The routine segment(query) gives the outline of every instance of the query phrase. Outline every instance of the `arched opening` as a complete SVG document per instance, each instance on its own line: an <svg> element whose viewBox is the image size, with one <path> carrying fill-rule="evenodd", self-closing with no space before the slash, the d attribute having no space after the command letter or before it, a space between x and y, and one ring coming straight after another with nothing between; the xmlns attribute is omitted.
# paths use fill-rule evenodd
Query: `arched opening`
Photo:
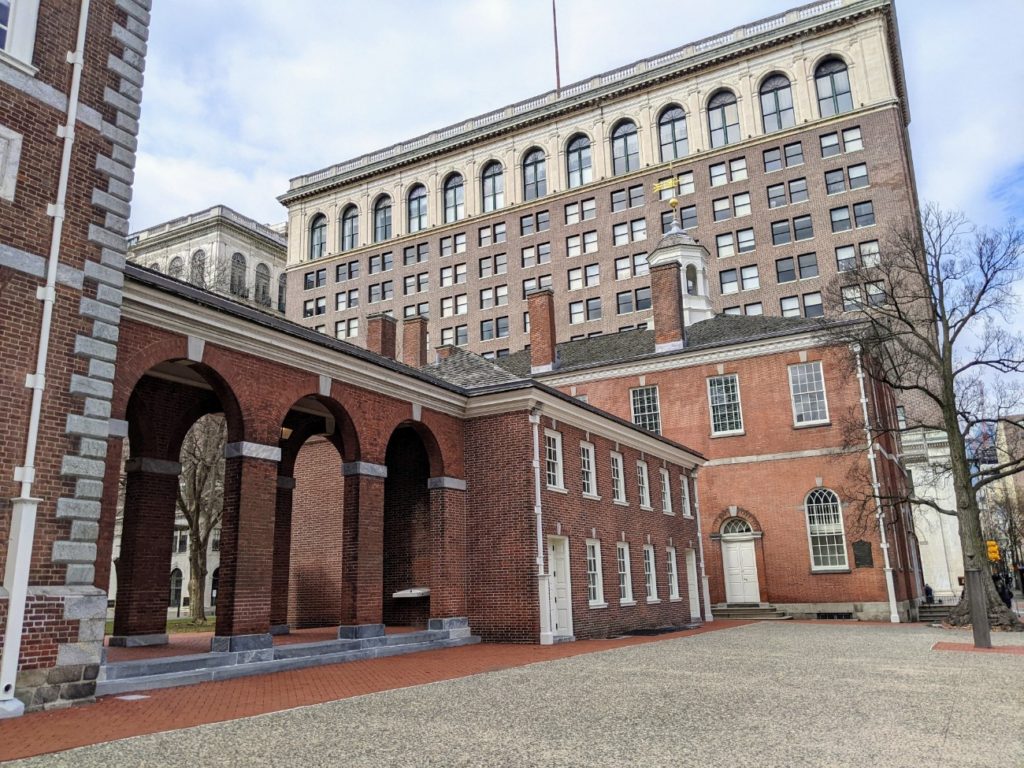
<svg viewBox="0 0 1024 768"><path fill-rule="evenodd" d="M784 75L776 73L768 77L762 82L759 93L761 105L763 132L770 133L795 126L795 115L790 80Z"/></svg>
<svg viewBox="0 0 1024 768"><path fill-rule="evenodd" d="M287 279L286 273L282 273L279 277L278 281L277 308L279 312L284 313L286 309Z"/></svg>
<svg viewBox="0 0 1024 768"><path fill-rule="evenodd" d="M345 208L341 218L341 237L340 250L345 251L353 249L358 246L358 208L354 205L350 205Z"/></svg>
<svg viewBox="0 0 1024 768"><path fill-rule="evenodd" d="M216 604L217 595L219 587L219 567L213 569L210 585L210 605L215 608Z"/></svg>
<svg viewBox="0 0 1024 768"><path fill-rule="evenodd" d="M416 184L409 191L407 202L407 230L410 234L418 232L425 229L427 225L428 204L426 187L421 184Z"/></svg>
<svg viewBox="0 0 1024 768"><path fill-rule="evenodd" d="M461 174L453 173L444 181L444 219L445 223L457 222L465 217L465 191L464 180Z"/></svg>
<svg viewBox="0 0 1024 768"><path fill-rule="evenodd" d="M547 195L546 174L546 159L544 151L539 148L534 148L525 155L523 162L524 201L530 201Z"/></svg>
<svg viewBox="0 0 1024 768"><path fill-rule="evenodd" d="M373 239L375 243L383 242L392 238L392 205L390 196L384 195L377 200L374 206L374 230Z"/></svg>
<svg viewBox="0 0 1024 768"><path fill-rule="evenodd" d="M685 273L686 283L686 293L692 296L698 294L698 279L696 266L691 264L686 267Z"/></svg>
<svg viewBox="0 0 1024 768"><path fill-rule="evenodd" d="M181 279L184 269L184 261L181 257L177 257L172 258L169 264L168 271L169 276L177 279Z"/></svg>
<svg viewBox="0 0 1024 768"><path fill-rule="evenodd" d="M255 277L255 299L258 304L267 307L271 306L270 283L271 276L269 267L265 263L260 263L256 266Z"/></svg>
<svg viewBox="0 0 1024 768"><path fill-rule="evenodd" d="M181 569L175 568L171 571L170 578L170 590L168 607L174 609L180 609L182 601L182 597L183 575Z"/></svg>
<svg viewBox="0 0 1024 768"><path fill-rule="evenodd" d="M326 255L327 219L325 215L321 214L317 214L311 221L310 226L309 259L314 260L321 258Z"/></svg>
<svg viewBox="0 0 1024 768"><path fill-rule="evenodd" d="M200 288L206 288L206 255L204 250L196 250L191 257L189 282Z"/></svg>
<svg viewBox="0 0 1024 768"><path fill-rule="evenodd" d="M830 57L821 62L815 69L815 80L820 116L824 118L853 110L852 94L847 66L839 57Z"/></svg>
<svg viewBox="0 0 1024 768"><path fill-rule="evenodd" d="M247 298L248 294L246 286L247 280L247 264L245 256L237 251L232 256L231 260L229 289L231 294L243 298Z"/></svg>
<svg viewBox="0 0 1024 768"><path fill-rule="evenodd" d="M726 602L730 604L745 605L760 603L760 589L755 535L750 522L742 517L734 516L725 520L720 529L720 537L722 552L722 560L725 582Z"/></svg>
<svg viewBox="0 0 1024 768"><path fill-rule="evenodd" d="M737 142L741 139L737 101L735 95L727 89L720 89L709 99L707 110L710 135L712 149Z"/></svg>
<svg viewBox="0 0 1024 768"><path fill-rule="evenodd" d="M612 133L611 143L612 147L613 175L619 175L638 170L640 165L638 132L636 124L629 120L623 120L617 124Z"/></svg>
<svg viewBox="0 0 1024 768"><path fill-rule="evenodd" d="M661 112L659 119L660 154L662 162L682 158L688 154L688 137L685 113L682 108L677 105L670 105Z"/></svg>
<svg viewBox="0 0 1024 768"><path fill-rule="evenodd" d="M502 165L496 161L492 161L483 168L481 179L481 195L483 212L491 212L504 207L504 177Z"/></svg>
<svg viewBox="0 0 1024 768"><path fill-rule="evenodd" d="M568 141L566 151L566 167L568 179L568 185L570 190L593 181L593 169L591 147L591 143L588 137L582 134L577 134Z"/></svg>

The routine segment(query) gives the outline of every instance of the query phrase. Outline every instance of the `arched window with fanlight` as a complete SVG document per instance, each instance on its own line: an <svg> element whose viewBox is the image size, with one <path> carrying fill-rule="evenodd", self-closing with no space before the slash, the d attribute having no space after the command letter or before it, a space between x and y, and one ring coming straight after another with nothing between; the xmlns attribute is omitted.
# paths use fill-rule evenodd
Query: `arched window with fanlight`
<svg viewBox="0 0 1024 768"><path fill-rule="evenodd" d="M570 189L592 182L593 178L593 171L591 145L589 138L582 134L577 134L568 141L566 153L566 160L568 180L568 185Z"/></svg>
<svg viewBox="0 0 1024 768"><path fill-rule="evenodd" d="M243 254L237 252L232 255L229 287L230 293L236 296L244 297L246 294L247 272L247 264L246 259Z"/></svg>
<svg viewBox="0 0 1024 768"><path fill-rule="evenodd" d="M540 198L547 194L546 179L546 157L544 151L539 148L534 148L527 153L523 160L524 201L528 201Z"/></svg>
<svg viewBox="0 0 1024 768"><path fill-rule="evenodd" d="M177 279L181 279L184 269L184 262L182 258L177 256L172 258L169 264L168 271L169 276Z"/></svg>
<svg viewBox="0 0 1024 768"><path fill-rule="evenodd" d="M483 212L491 212L504 207L504 177L503 168L499 162L493 160L484 167L481 176L481 191Z"/></svg>
<svg viewBox="0 0 1024 768"><path fill-rule="evenodd" d="M325 215L321 214L317 214L312 220L310 224L309 260L315 260L321 258L326 254L326 241L327 219Z"/></svg>
<svg viewBox="0 0 1024 768"><path fill-rule="evenodd" d="M454 172L445 180L443 188L444 194L444 223L450 223L457 222L465 217L465 187L463 175Z"/></svg>
<svg viewBox="0 0 1024 768"><path fill-rule="evenodd" d="M677 104L664 108L659 117L660 159L664 162L685 157L688 153L688 137L685 113Z"/></svg>
<svg viewBox="0 0 1024 768"><path fill-rule="evenodd" d="M617 124L613 130L611 139L613 166L613 175L619 175L638 170L640 165L638 135L636 124L629 120L623 120Z"/></svg>
<svg viewBox="0 0 1024 768"><path fill-rule="evenodd" d="M808 530L810 551L813 570L844 570L848 568L848 564L841 504L836 494L831 490L824 488L815 488L805 497L805 510Z"/></svg>
<svg viewBox="0 0 1024 768"><path fill-rule="evenodd" d="M790 80L783 74L774 74L765 79L760 88L760 99L763 129L766 134L795 126L795 117L791 85Z"/></svg>
<svg viewBox="0 0 1024 768"><path fill-rule="evenodd" d="M427 215L428 209L427 192L425 186L421 184L417 184L410 189L407 200L407 213L408 233L416 233L427 228Z"/></svg>
<svg viewBox="0 0 1024 768"><path fill-rule="evenodd" d="M392 237L392 205L390 196L384 195L378 199L374 206L374 232L373 239L375 243L384 242Z"/></svg>
<svg viewBox="0 0 1024 768"><path fill-rule="evenodd" d="M818 99L820 116L824 118L847 112L853 109L852 95L847 66L842 60L836 57L830 57L819 64L815 70L815 80Z"/></svg>
<svg viewBox="0 0 1024 768"><path fill-rule="evenodd" d="M176 568L171 571L170 580L169 607L176 608L180 606L182 598L183 575L180 569Z"/></svg>
<svg viewBox="0 0 1024 768"><path fill-rule="evenodd" d="M740 517L732 517L722 525L721 532L722 536L737 536L748 535L752 533L752 529L749 523L744 519Z"/></svg>
<svg viewBox="0 0 1024 768"><path fill-rule="evenodd" d="M735 95L727 89L721 89L712 96L708 103L708 121L712 148L725 146L739 141L741 137L739 122L737 101Z"/></svg>
<svg viewBox="0 0 1024 768"><path fill-rule="evenodd" d="M353 249L358 246L358 208L354 205L349 205L344 209L341 219L341 237L340 250L345 251Z"/></svg>
<svg viewBox="0 0 1024 768"><path fill-rule="evenodd" d="M256 265L255 276L255 299L257 303L263 306L271 307L270 286L270 282L271 276L269 267L265 263L260 263Z"/></svg>
<svg viewBox="0 0 1024 768"><path fill-rule="evenodd" d="M191 257L189 282L198 287L202 288L206 288L206 253L201 249L194 252Z"/></svg>

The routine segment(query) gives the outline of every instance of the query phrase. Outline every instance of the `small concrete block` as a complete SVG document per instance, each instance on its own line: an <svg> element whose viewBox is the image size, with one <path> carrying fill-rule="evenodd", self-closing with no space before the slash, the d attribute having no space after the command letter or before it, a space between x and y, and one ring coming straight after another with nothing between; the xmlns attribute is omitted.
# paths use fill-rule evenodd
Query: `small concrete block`
<svg viewBox="0 0 1024 768"><path fill-rule="evenodd" d="M82 620L79 625L79 641L83 642L90 641L103 641L105 626L105 619L100 618L98 619Z"/></svg>
<svg viewBox="0 0 1024 768"><path fill-rule="evenodd" d="M19 699L26 694L23 694L17 698L6 700L0 700L0 720L10 718L19 717L23 715L25 711L25 704ZM15 695L19 695L18 690Z"/></svg>
<svg viewBox="0 0 1024 768"><path fill-rule="evenodd" d="M96 681L90 681L80 682L66 683L61 690L61 697L66 700L76 700L90 698L95 695Z"/></svg>
<svg viewBox="0 0 1024 768"><path fill-rule="evenodd" d="M347 625L339 626L338 631L338 639L359 639L382 636L385 634L385 624L364 624L362 625Z"/></svg>
<svg viewBox="0 0 1024 768"><path fill-rule="evenodd" d="M95 418L109 418L111 411L111 405L109 400L87 397L83 411L84 415ZM90 361L91 365L99 361ZM111 365L109 364L103 363L103 365Z"/></svg>
<svg viewBox="0 0 1024 768"><path fill-rule="evenodd" d="M91 565L79 564L69 564L67 568L65 579L65 585L91 585L95 578L95 567ZM98 638L82 638L80 635L79 640L92 639ZM97 639L102 639L102 636Z"/></svg>
<svg viewBox="0 0 1024 768"><path fill-rule="evenodd" d="M117 342L119 338L119 329L117 325L98 320L94 320L93 327L93 337L102 341Z"/></svg>
<svg viewBox="0 0 1024 768"><path fill-rule="evenodd" d="M68 434L88 437L105 438L108 436L109 432L108 420L90 418L74 414L68 414L66 418L65 432Z"/></svg>
<svg viewBox="0 0 1024 768"><path fill-rule="evenodd" d="M90 665L85 665L83 669L82 680L97 680L101 665L95 664Z"/></svg>
<svg viewBox="0 0 1024 768"><path fill-rule="evenodd" d="M107 441L102 439L88 438L84 437L80 439L79 448L79 454L84 457L90 458L105 459L107 452Z"/></svg>
<svg viewBox="0 0 1024 768"><path fill-rule="evenodd" d="M59 498L57 504L56 517L60 519L77 519L98 520L101 513L101 505L100 501L65 498ZM97 480L79 480L78 483L88 482L94 483L96 487L91 486L89 490L98 491L97 498L102 495L102 483Z"/></svg>
<svg viewBox="0 0 1024 768"><path fill-rule="evenodd" d="M60 694L60 685L46 685L35 689L32 703L33 707L41 707L57 700Z"/></svg>
<svg viewBox="0 0 1024 768"><path fill-rule="evenodd" d="M76 456L65 456L62 461L61 470L62 475L73 477L84 477L98 480L102 480L105 474L105 462L94 459L89 459Z"/></svg>
<svg viewBox="0 0 1024 768"><path fill-rule="evenodd" d="M167 634L148 634L146 635L110 636L108 642L111 647L138 647L162 645L168 644L168 638Z"/></svg>
<svg viewBox="0 0 1024 768"><path fill-rule="evenodd" d="M464 628L461 628L448 630L449 634L449 639L458 639L471 637L471 630L468 626Z"/></svg>
<svg viewBox="0 0 1024 768"><path fill-rule="evenodd" d="M71 539L74 541L81 541L94 542L97 540L99 529L98 523L94 521L78 520L73 520L71 528Z"/></svg>
<svg viewBox="0 0 1024 768"><path fill-rule="evenodd" d="M469 622L467 617L449 617L445 618L431 618L428 622L428 630L442 630L461 629L469 627Z"/></svg>
<svg viewBox="0 0 1024 768"><path fill-rule="evenodd" d="M102 498L103 490L103 485L100 481L84 479L79 479L76 483L75 492L76 500L89 499L93 499L97 500ZM94 518L98 520L98 511ZM94 517L93 514L88 517Z"/></svg>
<svg viewBox="0 0 1024 768"><path fill-rule="evenodd" d="M69 541L57 541L53 543L52 554L52 560L57 563L78 563L91 564L96 562L96 543Z"/></svg>
<svg viewBox="0 0 1024 768"><path fill-rule="evenodd" d="M70 596L65 599L64 619L105 619L107 610L107 598L105 594L85 596Z"/></svg>
<svg viewBox="0 0 1024 768"><path fill-rule="evenodd" d="M97 664L101 662L102 642L86 642L62 644L58 647L57 662L59 666L74 664Z"/></svg>
<svg viewBox="0 0 1024 768"><path fill-rule="evenodd" d="M123 302L123 291L118 287L114 287L110 285L100 285L97 290L97 300L104 303L117 307L121 306Z"/></svg>
<svg viewBox="0 0 1024 768"><path fill-rule="evenodd" d="M274 653L273 648L265 649L246 651L242 651L238 653L237 663L241 664L265 662L274 660Z"/></svg>
<svg viewBox="0 0 1024 768"><path fill-rule="evenodd" d="M273 648L272 635L268 634L258 634L231 636L214 636L211 640L211 652L239 652L254 651Z"/></svg>
<svg viewBox="0 0 1024 768"><path fill-rule="evenodd" d="M107 400L111 399L113 392L113 385L108 381L101 381L76 374L72 374L70 386L69 390L71 394L92 397L102 398Z"/></svg>
<svg viewBox="0 0 1024 768"><path fill-rule="evenodd" d="M70 665L72 666L55 667L48 670L47 678L47 682L52 685L57 685L72 682L77 682L81 680L82 676L83 665Z"/></svg>

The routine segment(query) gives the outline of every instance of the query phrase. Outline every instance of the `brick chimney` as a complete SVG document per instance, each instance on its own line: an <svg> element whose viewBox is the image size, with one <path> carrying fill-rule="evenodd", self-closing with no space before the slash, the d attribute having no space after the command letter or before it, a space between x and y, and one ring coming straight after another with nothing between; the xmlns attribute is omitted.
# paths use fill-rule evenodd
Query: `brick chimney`
<svg viewBox="0 0 1024 768"><path fill-rule="evenodd" d="M674 217L671 226L658 245L648 256L651 277L652 301L656 334L656 351L671 351L684 348L685 343L685 327L714 317L708 284L709 256L708 250L683 230ZM672 200L673 207L678 204Z"/></svg>
<svg viewBox="0 0 1024 768"><path fill-rule="evenodd" d="M439 362L448 358L457 351L457 347L451 344L447 344L437 347L435 350L435 356L437 361Z"/></svg>
<svg viewBox="0 0 1024 768"><path fill-rule="evenodd" d="M559 364L556 345L556 336L553 289L545 288L531 292L528 296L528 310L530 321L530 340L531 374L542 373L556 369Z"/></svg>
<svg viewBox="0 0 1024 768"><path fill-rule="evenodd" d="M396 360L396 320L389 315L382 313L367 315L366 322L366 348L371 351L393 360Z"/></svg>
<svg viewBox="0 0 1024 768"><path fill-rule="evenodd" d="M651 292L655 337L656 352L665 352L683 349L685 338L682 283L681 279L682 265L676 261L658 263L650 268Z"/></svg>
<svg viewBox="0 0 1024 768"><path fill-rule="evenodd" d="M427 319L420 314L403 320L402 329L403 340L402 345L402 362L407 365L418 368L424 367L427 363Z"/></svg>

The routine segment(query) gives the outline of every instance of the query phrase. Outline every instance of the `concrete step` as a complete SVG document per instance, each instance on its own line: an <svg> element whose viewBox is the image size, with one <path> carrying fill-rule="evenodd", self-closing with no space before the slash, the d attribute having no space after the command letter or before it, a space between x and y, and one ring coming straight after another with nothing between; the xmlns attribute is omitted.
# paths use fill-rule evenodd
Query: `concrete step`
<svg viewBox="0 0 1024 768"><path fill-rule="evenodd" d="M411 645L450 639L450 632L446 630L423 630L414 632L403 633L356 639L345 639L276 646L274 650L274 659L299 658L314 656L330 655L369 648Z"/></svg>
<svg viewBox="0 0 1024 768"><path fill-rule="evenodd" d="M941 621L947 618L953 606L949 605L921 605L918 610L920 622L936 622Z"/></svg>
<svg viewBox="0 0 1024 768"><path fill-rule="evenodd" d="M721 604L713 607L712 612L715 617L725 619L750 620L791 620L792 617L770 605L765 607L759 606L729 605Z"/></svg>
<svg viewBox="0 0 1024 768"><path fill-rule="evenodd" d="M234 665L238 663L236 653L209 653L110 663L101 666L98 681L115 680L172 673L179 673Z"/></svg>

